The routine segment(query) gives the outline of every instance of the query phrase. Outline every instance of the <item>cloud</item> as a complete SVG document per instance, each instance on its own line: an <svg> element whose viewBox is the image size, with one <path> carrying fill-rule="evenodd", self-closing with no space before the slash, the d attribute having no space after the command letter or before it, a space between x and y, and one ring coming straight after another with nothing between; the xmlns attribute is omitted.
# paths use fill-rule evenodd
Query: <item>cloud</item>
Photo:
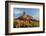
<svg viewBox="0 0 46 36"><path fill-rule="evenodd" d="M37 16L33 16L33 19L39 20L39 17Z"/></svg>
<svg viewBox="0 0 46 36"><path fill-rule="evenodd" d="M17 10L13 13L16 14L21 14L23 12L21 10Z"/></svg>
<svg viewBox="0 0 46 36"><path fill-rule="evenodd" d="M14 18L17 18L22 15L23 11L21 10L14 10Z"/></svg>

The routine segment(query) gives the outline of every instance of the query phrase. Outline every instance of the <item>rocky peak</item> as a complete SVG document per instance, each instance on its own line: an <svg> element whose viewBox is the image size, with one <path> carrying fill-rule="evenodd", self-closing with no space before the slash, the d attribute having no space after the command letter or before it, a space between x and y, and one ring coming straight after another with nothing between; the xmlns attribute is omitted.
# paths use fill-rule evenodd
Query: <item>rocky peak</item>
<svg viewBox="0 0 46 36"><path fill-rule="evenodd" d="M29 15L27 15L24 11L23 14L19 17L17 18L20 19L32 19L33 17Z"/></svg>

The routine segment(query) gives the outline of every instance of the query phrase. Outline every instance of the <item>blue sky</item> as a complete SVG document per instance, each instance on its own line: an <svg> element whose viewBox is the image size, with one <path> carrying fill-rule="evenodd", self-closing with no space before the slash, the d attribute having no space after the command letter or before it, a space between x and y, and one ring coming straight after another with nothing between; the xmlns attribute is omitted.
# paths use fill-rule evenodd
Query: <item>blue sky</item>
<svg viewBox="0 0 46 36"><path fill-rule="evenodd" d="M31 16L33 16L34 19L39 19L39 9L37 8L14 8L13 10L14 14L13 12L14 16L13 14L14 18L17 18L22 15L23 12L27 12L25 13Z"/></svg>

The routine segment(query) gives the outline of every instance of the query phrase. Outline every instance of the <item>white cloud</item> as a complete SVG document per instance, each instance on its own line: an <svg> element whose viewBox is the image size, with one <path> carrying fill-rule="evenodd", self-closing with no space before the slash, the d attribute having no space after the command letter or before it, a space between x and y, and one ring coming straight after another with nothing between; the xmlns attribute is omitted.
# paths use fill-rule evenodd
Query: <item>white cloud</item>
<svg viewBox="0 0 46 36"><path fill-rule="evenodd" d="M17 10L13 13L18 14L22 14L22 11L21 10Z"/></svg>
<svg viewBox="0 0 46 36"><path fill-rule="evenodd" d="M33 19L39 20L39 17L37 16L33 16Z"/></svg>

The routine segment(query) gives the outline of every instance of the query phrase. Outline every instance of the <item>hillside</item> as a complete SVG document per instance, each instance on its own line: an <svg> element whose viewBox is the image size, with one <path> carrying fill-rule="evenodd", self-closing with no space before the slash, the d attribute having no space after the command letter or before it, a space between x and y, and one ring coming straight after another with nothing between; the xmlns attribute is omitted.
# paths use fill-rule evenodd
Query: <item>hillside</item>
<svg viewBox="0 0 46 36"><path fill-rule="evenodd" d="M33 19L33 17L29 15L28 16L25 12L19 17L14 19L14 27L18 28L21 27L19 28L24 27L39 27L39 20Z"/></svg>

